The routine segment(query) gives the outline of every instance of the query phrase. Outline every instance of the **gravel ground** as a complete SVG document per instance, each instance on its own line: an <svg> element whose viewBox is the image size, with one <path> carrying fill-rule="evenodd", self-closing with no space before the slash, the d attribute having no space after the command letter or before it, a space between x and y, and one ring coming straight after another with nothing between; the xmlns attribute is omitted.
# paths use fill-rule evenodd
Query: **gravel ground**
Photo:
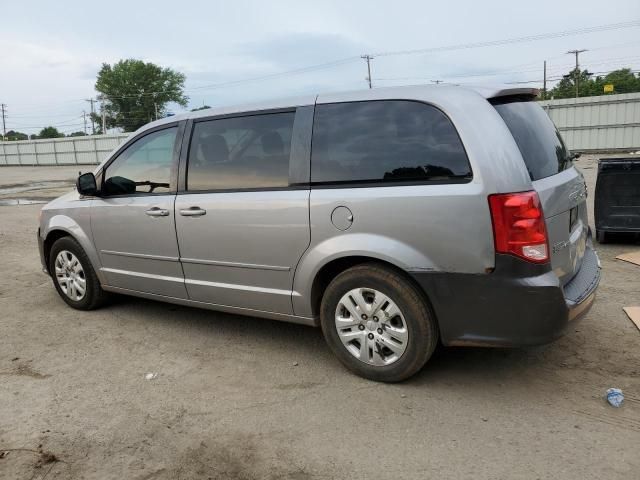
<svg viewBox="0 0 640 480"><path fill-rule="evenodd" d="M74 312L59 299L48 277L41 273L35 235L39 205L0 206L0 244L3 258L0 280L0 479L180 479L203 478L223 479L464 478L474 479L597 478L636 478L640 469L640 332L626 317L621 307L640 304L640 267L614 259L617 254L640 248L636 240L628 239L598 247L604 269L598 298L591 312L564 337L550 345L526 349L441 348L419 375L403 384L376 384L351 375L331 356L318 329L253 318L211 312L131 298L117 298L113 304L94 312ZM0 168L0 199L42 199L69 187L61 181L50 188L40 188L38 182L55 180L72 181L79 168ZM602 398L607 387L620 387L626 396L624 407L614 410ZM590 157L579 160L593 197L596 161ZM7 190L31 185L38 189Z"/></svg>

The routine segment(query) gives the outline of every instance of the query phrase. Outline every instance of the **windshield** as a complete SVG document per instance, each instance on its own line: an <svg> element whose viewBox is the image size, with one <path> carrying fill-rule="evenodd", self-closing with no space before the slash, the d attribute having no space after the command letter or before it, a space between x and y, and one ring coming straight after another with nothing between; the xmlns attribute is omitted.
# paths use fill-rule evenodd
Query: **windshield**
<svg viewBox="0 0 640 480"><path fill-rule="evenodd" d="M505 122L516 142L520 150L532 180L537 180L554 175L570 167L572 163L567 149L557 129L546 113L535 101L511 101L502 103L495 103L494 106Z"/></svg>

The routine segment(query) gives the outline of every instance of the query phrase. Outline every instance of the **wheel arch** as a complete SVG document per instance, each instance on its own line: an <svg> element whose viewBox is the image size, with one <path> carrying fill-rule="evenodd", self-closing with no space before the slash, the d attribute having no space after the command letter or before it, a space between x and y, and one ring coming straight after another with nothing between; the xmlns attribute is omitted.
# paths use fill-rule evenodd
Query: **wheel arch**
<svg viewBox="0 0 640 480"><path fill-rule="evenodd" d="M50 253L53 245L58 239L69 236L74 239L86 253L101 283L105 283L100 269L101 263L93 242L93 237L77 222L68 216L59 214L53 216L47 220L42 234L44 259L49 270ZM84 227L89 228L88 221Z"/></svg>
<svg viewBox="0 0 640 480"><path fill-rule="evenodd" d="M50 267L50 257L51 249L54 243L61 238L68 236L73 238L73 236L67 231L63 229L57 228L49 231L44 239L43 244L43 249L45 264L48 272L51 274Z"/></svg>
<svg viewBox="0 0 640 480"><path fill-rule="evenodd" d="M384 259L378 257L365 255L351 255L336 258L326 263L319 269L312 282L311 287L310 300L313 317L318 317L320 310L320 305L325 292L332 279L343 272L358 265L367 264L371 264L389 269L400 275L406 281L416 288L425 302L437 326L438 322L428 294L415 280L407 271L396 264Z"/></svg>
<svg viewBox="0 0 640 480"><path fill-rule="evenodd" d="M307 251L297 266L293 284L293 307L296 315L313 318L318 314L318 298L323 292L331 278L343 271L359 263L374 262L387 266L402 274L408 281L417 286L417 284L408 272L415 270L420 271L437 271L441 269L426 255L412 246L397 239L370 233L354 233L330 237L316 244ZM418 287L422 293L422 288Z"/></svg>

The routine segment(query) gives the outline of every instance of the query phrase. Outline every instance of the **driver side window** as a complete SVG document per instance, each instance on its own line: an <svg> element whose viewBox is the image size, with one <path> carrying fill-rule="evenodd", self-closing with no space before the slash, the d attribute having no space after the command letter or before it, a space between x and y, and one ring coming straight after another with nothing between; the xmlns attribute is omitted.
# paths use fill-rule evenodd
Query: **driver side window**
<svg viewBox="0 0 640 480"><path fill-rule="evenodd" d="M155 193L165 193L170 191L170 181L174 147L178 127L172 127L146 135L128 146L106 169L103 191L105 195L129 195Z"/></svg>

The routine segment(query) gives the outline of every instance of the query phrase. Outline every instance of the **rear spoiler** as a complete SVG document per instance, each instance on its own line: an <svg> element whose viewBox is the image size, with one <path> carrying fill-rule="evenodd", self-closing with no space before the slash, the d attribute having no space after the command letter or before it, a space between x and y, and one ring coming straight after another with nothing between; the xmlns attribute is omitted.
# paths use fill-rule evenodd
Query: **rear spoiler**
<svg viewBox="0 0 640 480"><path fill-rule="evenodd" d="M529 97L533 99L539 95L539 89L535 88L527 87L522 87L518 88L506 88L498 91L490 97L491 99L496 98L517 96L520 97Z"/></svg>
<svg viewBox="0 0 640 480"><path fill-rule="evenodd" d="M472 88L485 98L491 103L502 103L512 101L530 101L535 99L539 94L539 89L530 87L498 87L494 88L486 87L482 87Z"/></svg>

